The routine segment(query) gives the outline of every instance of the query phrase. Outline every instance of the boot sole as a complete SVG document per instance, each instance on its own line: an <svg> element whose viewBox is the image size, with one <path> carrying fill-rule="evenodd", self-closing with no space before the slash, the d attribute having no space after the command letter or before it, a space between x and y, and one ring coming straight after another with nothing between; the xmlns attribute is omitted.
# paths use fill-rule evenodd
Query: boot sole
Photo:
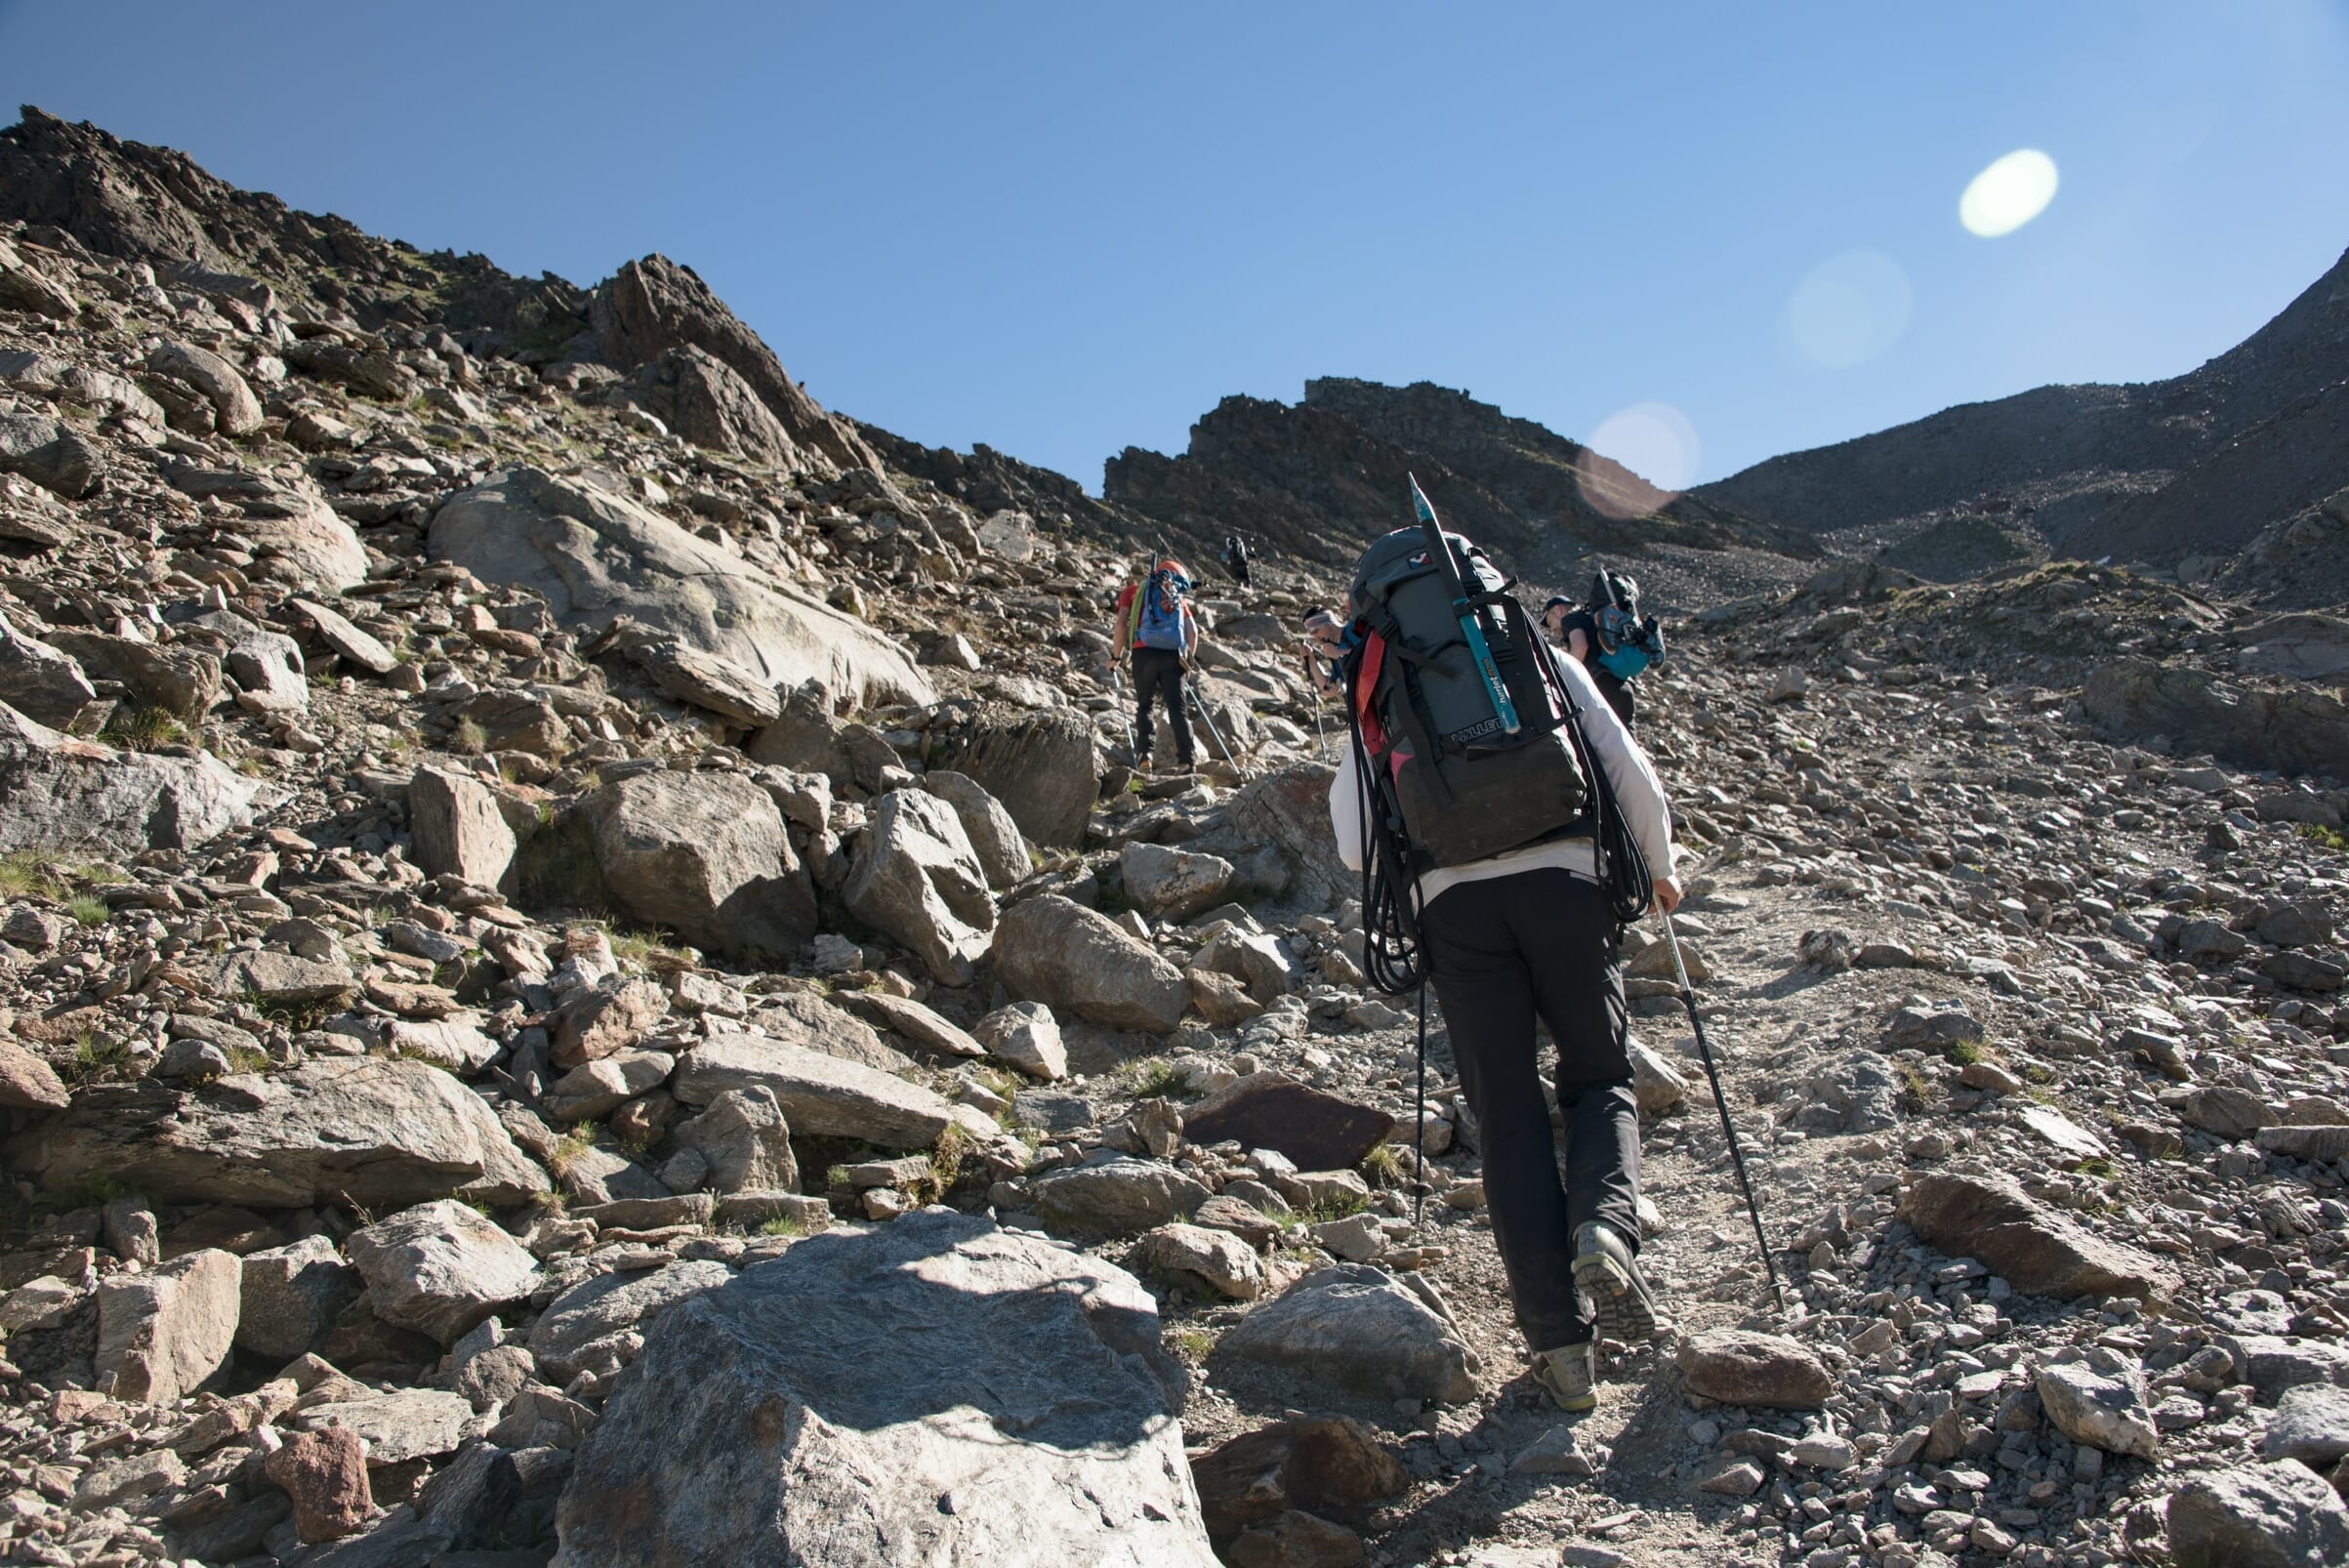
<svg viewBox="0 0 2349 1568"><path fill-rule="evenodd" d="M1572 1268L1576 1279L1589 1298L1598 1327L1603 1336L1631 1345L1653 1340L1659 1327L1654 1304L1643 1279L1636 1275L1636 1263L1628 1267L1605 1252L1596 1252L1578 1257Z"/></svg>

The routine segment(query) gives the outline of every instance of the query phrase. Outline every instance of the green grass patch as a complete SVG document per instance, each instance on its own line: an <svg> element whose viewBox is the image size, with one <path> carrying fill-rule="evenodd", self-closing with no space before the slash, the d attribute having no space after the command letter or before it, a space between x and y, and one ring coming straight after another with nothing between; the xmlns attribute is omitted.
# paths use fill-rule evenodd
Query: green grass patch
<svg viewBox="0 0 2349 1568"><path fill-rule="evenodd" d="M1203 1362L1212 1352L1216 1341L1214 1336L1201 1328L1185 1326L1173 1329L1167 1332L1166 1342L1176 1355L1189 1362Z"/></svg>
<svg viewBox="0 0 2349 1568"><path fill-rule="evenodd" d="M2349 854L2349 831L2328 827L2318 823L2299 823L2294 825L2296 833L2305 840L2335 854Z"/></svg>
<svg viewBox="0 0 2349 1568"><path fill-rule="evenodd" d="M1960 1040L1951 1043L1946 1052L1947 1059L1959 1066L1972 1065L1989 1059L1989 1053L1980 1042Z"/></svg>
<svg viewBox="0 0 2349 1568"><path fill-rule="evenodd" d="M73 896L66 901L66 910L75 921L85 927L103 926L110 916L111 910L105 899L95 894L84 893Z"/></svg>
<svg viewBox="0 0 2349 1568"><path fill-rule="evenodd" d="M484 754L488 749L488 734L480 723L470 718L459 719L451 732L449 743L450 750L461 755L476 756Z"/></svg>
<svg viewBox="0 0 2349 1568"><path fill-rule="evenodd" d="M251 1074L264 1072L268 1067L270 1059L266 1052L254 1047L231 1045L224 1049L232 1073Z"/></svg>
<svg viewBox="0 0 2349 1568"><path fill-rule="evenodd" d="M552 1148L545 1159L549 1169L559 1178L565 1178L594 1147L600 1125L591 1120L578 1124Z"/></svg>
<svg viewBox="0 0 2349 1568"><path fill-rule="evenodd" d="M759 1235L796 1239L808 1234L807 1225L796 1216L780 1215L766 1219L759 1228Z"/></svg>
<svg viewBox="0 0 2349 1568"><path fill-rule="evenodd" d="M0 856L0 897L21 898L43 898L59 902L69 898L76 885L112 875L112 868L99 862L63 860L39 849L22 849Z"/></svg>
<svg viewBox="0 0 2349 1568"><path fill-rule="evenodd" d="M68 1089L79 1089L108 1082L127 1080L130 1076L131 1052L127 1042L99 1036L85 1031L76 1041L70 1057L58 1071Z"/></svg>
<svg viewBox="0 0 2349 1568"><path fill-rule="evenodd" d="M1348 1217L1366 1211L1367 1203L1363 1197L1349 1192L1341 1192L1319 1200L1296 1212L1296 1217L1290 1225L1294 1229Z"/></svg>
<svg viewBox="0 0 2349 1568"><path fill-rule="evenodd" d="M183 721L167 709L155 706L144 706L117 711L102 732L101 739L123 749L146 752L188 742L189 732Z"/></svg>
<svg viewBox="0 0 2349 1568"><path fill-rule="evenodd" d="M1132 1073L1131 1090L1137 1099L1175 1095L1188 1093L1190 1088L1187 1073L1166 1060L1150 1059L1132 1065L1128 1070Z"/></svg>
<svg viewBox="0 0 2349 1568"><path fill-rule="evenodd" d="M1383 1142L1373 1147L1363 1158L1359 1167L1362 1173L1374 1185L1381 1187L1400 1187L1412 1178L1411 1163L1406 1157L1404 1151L1395 1144Z"/></svg>

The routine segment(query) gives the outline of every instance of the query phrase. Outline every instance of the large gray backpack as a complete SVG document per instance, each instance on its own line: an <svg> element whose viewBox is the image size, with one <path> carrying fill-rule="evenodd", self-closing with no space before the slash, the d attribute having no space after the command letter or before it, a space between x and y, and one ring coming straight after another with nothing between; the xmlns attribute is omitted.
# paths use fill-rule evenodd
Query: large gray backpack
<svg viewBox="0 0 2349 1568"><path fill-rule="evenodd" d="M1409 872L1461 865L1543 842L1588 832L1589 790L1569 717L1571 700L1530 618L1482 550L1456 533L1440 533L1456 570L1448 572L1433 552L1433 525L1391 532L1372 545L1357 562L1349 603L1361 640L1345 661L1351 712L1378 814L1394 819L1375 824L1399 838ZM1463 592L1492 664L1490 680L1467 640L1455 591ZM1495 699L1495 680L1507 697L1507 714Z"/></svg>

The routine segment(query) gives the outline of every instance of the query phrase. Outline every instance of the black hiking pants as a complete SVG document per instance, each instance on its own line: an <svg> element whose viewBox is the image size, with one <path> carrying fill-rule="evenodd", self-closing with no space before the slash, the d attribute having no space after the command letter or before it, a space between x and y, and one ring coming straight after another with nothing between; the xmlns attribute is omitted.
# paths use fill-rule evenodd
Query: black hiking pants
<svg viewBox="0 0 2349 1568"><path fill-rule="evenodd" d="M1561 869L1543 869L1454 885L1428 903L1422 919L1430 973L1481 1147L1487 1202L1519 1326L1533 1351L1589 1341L1593 1326L1572 1278L1573 1232L1581 1223L1600 1219L1636 1251L1641 1234L1636 1210L1639 1145L1616 927L1601 888ZM1566 1136L1564 1182L1542 1087L1535 1027L1539 1017L1558 1048L1554 1082Z"/></svg>
<svg viewBox="0 0 2349 1568"><path fill-rule="evenodd" d="M1178 762L1187 771L1195 762L1195 743L1187 712L1181 655L1172 650L1138 647L1132 651L1132 670L1135 691L1134 735L1137 767L1147 766L1153 751L1153 702L1163 698L1175 744Z"/></svg>

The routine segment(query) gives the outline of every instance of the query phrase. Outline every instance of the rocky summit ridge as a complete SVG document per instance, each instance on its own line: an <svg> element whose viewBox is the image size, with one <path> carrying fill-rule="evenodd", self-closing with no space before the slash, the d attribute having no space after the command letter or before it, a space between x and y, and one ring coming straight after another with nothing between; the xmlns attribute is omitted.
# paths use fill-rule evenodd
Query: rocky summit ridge
<svg viewBox="0 0 2349 1568"><path fill-rule="evenodd" d="M1416 1120L1412 1018L1365 987L1358 889L1326 838L1334 717L1316 706L1287 634L1339 587L1320 547L1370 503L1340 488L1244 593L1205 593L1200 773L1135 772L1103 659L1105 599L1169 505L1216 538L1311 476L1268 433L1303 426L1445 475L1437 499L1504 532L1571 506L1565 445L1443 391L1317 381L1298 409L1237 409L1207 444L1105 500L1001 453L928 450L817 408L689 269L650 257L589 290L409 250L211 181L187 159L31 112L0 144L0 1561L47 1564L1033 1563L2061 1565L2338 1562L2349 1550L2349 949L2348 624L2124 569L2060 562L1947 585L1669 501L1623 543L1692 610L1642 693L1642 730L1677 803L1690 900L1677 918L1789 1299L1770 1304L1653 921L1625 936L1645 1162L1644 1259L1675 1321L1656 1346L1606 1346L1599 1410L1563 1423L1523 1371L1441 1013ZM1199 477L1263 461L1264 489Z"/></svg>

